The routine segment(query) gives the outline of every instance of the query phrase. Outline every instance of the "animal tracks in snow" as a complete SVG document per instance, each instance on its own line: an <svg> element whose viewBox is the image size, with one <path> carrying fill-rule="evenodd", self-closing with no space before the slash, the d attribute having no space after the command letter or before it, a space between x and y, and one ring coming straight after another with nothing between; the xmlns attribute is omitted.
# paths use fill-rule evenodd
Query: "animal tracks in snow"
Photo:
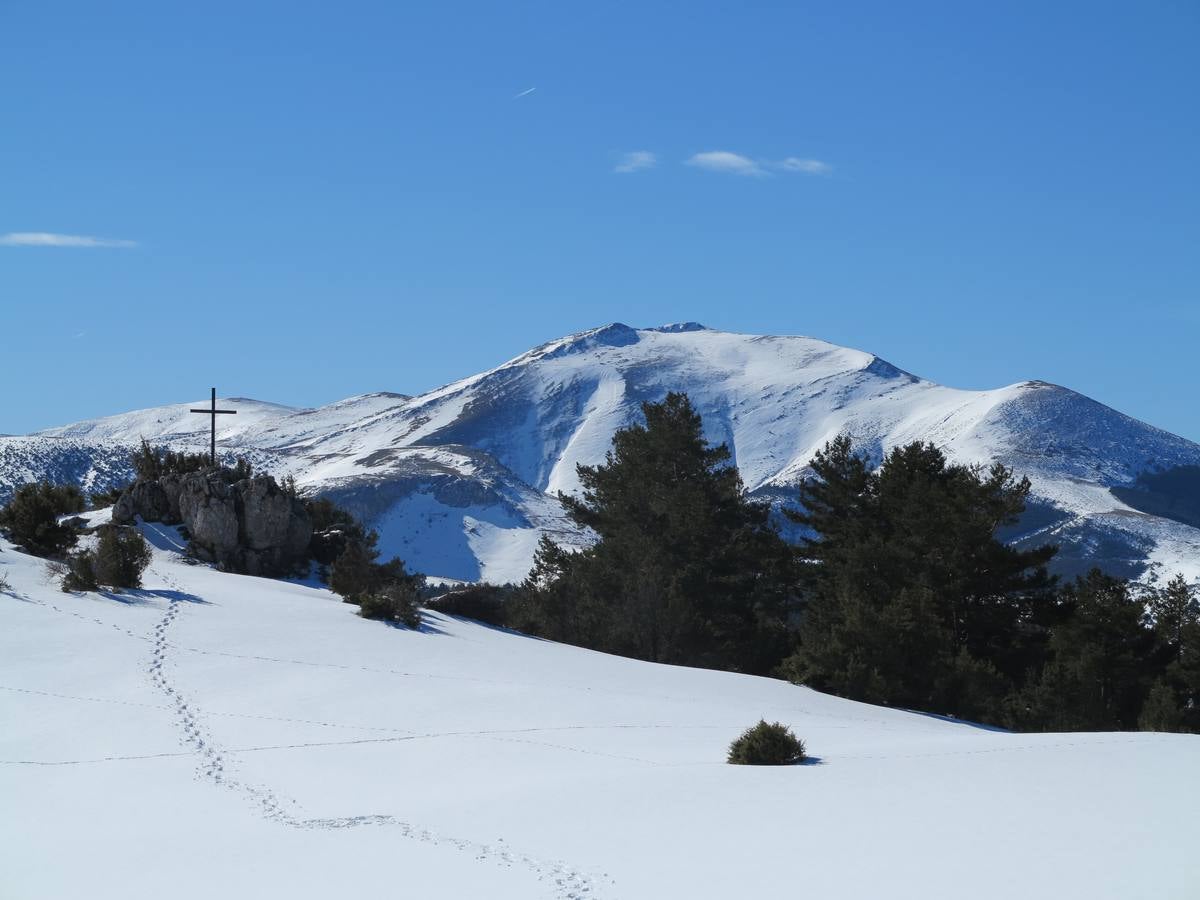
<svg viewBox="0 0 1200 900"><path fill-rule="evenodd" d="M480 861L508 867L519 867L529 871L559 900L581 900L597 896L595 878L563 863L543 861L503 846L488 845L440 834L389 815L374 814L342 817L308 817L297 813L297 803L265 787L249 784L236 778L229 768L227 754L231 752L219 746L204 728L199 711L183 694L170 677L170 654L174 645L167 639L181 612L183 601L170 597L166 611L152 632L152 651L147 670L153 685L167 697L181 734L181 741L197 759L196 776L239 794L260 816L292 828L310 830L337 830L362 827L386 827L408 839L437 846L448 846ZM314 722L310 724L340 727L331 723ZM170 577L163 577L170 586L175 587ZM243 752L271 748L246 748ZM420 737L409 732L408 739Z"/></svg>

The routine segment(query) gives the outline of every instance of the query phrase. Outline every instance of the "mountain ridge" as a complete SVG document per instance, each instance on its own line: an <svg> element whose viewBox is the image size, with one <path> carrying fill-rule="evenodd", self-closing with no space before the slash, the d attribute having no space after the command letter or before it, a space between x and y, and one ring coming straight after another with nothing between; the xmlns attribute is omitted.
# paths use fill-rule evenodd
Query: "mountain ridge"
<svg viewBox="0 0 1200 900"><path fill-rule="evenodd" d="M589 538L567 520L555 494L577 490L576 465L602 462L614 431L639 419L641 403L677 390L687 393L703 416L708 440L727 444L751 494L784 505L822 444L844 432L876 462L889 448L918 439L936 443L953 461L985 465L998 460L1034 482L1030 513L1010 537L1018 543L1051 538L1064 546L1060 567L1067 575L1097 562L1114 571L1150 578L1179 569L1200 578L1200 529L1138 509L1172 510L1170 498L1149 504L1125 503L1112 489L1137 490L1147 473L1200 465L1200 446L1130 417L1063 386L1035 379L987 390L961 390L923 379L876 355L805 336L751 335L717 331L692 322L639 329L615 322L546 342L492 368L417 395L369 392L312 409L247 399L222 399L240 414L218 422L219 447L267 471L293 475L303 489L338 498L380 531L382 548L435 575L507 581L523 578L540 534L577 547ZM93 490L122 477L120 455L143 438L195 450L206 444L209 421L182 404L129 412L0 440L0 496L31 476L76 481Z"/></svg>

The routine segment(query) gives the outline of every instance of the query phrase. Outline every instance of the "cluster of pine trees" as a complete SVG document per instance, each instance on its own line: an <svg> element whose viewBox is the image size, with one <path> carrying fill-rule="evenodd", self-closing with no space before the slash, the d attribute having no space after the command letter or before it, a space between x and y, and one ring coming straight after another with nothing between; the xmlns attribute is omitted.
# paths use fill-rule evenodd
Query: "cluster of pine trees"
<svg viewBox="0 0 1200 900"><path fill-rule="evenodd" d="M938 448L921 442L894 449L876 468L842 436L818 452L793 517L810 535L795 548L782 540L766 505L750 500L726 448L706 443L700 417L683 394L670 394L662 403L644 403L645 423L618 431L604 465L579 467L581 494L561 497L572 519L598 535L595 545L575 553L542 539L530 577L504 603L502 623L548 638L648 660L781 676L853 699L929 711L1027 730L1200 730L1200 610L1193 590L1180 576L1163 589L1148 590L1096 571L1063 586L1046 570L1056 547L1013 548L997 536L1023 513L1031 485L999 464L986 469L950 464Z"/></svg>

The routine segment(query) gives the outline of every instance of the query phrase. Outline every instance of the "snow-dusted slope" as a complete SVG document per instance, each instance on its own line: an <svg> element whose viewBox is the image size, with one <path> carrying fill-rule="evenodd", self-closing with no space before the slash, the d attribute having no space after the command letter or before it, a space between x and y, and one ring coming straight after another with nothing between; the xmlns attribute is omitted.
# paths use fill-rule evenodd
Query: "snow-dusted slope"
<svg viewBox="0 0 1200 900"><path fill-rule="evenodd" d="M147 528L156 548L144 590L125 595L64 594L48 581L42 563L0 541L0 573L13 587L0 600L0 896L14 900L198 900L257 897L315 900L341 896L517 900L722 900L790 894L832 900L886 897L896 900L1064 900L1188 900L1200 895L1200 860L1194 852L1199 737L1149 734L1014 735L842 700L773 680L625 660L430 614L420 633L362 620L335 596L314 587L218 573L179 558L172 529ZM767 769L724 765L727 742L761 717L785 722L806 740L814 765Z"/></svg>
<svg viewBox="0 0 1200 900"><path fill-rule="evenodd" d="M918 439L935 442L957 460L986 464L998 459L1034 480L1036 503L1014 540L1061 542L1063 568L1069 571L1100 563L1135 575L1152 563L1151 576L1178 570L1200 577L1200 529L1138 512L1112 495L1108 488L1133 484L1142 472L1200 464L1200 446L1146 425L1062 387L1030 381L990 391L960 391L917 378L870 354L803 337L753 336L712 331L693 324L641 330L615 324L548 343L494 369L416 397L373 393L309 411L233 399L239 415L219 422L222 447L271 470L292 472L303 487L336 496L381 530L383 547L428 573L502 581L522 578L541 532L571 544L584 540L565 519L552 494L577 488L576 464L601 462L616 429L638 419L641 401L661 399L668 390L686 391L703 414L709 439L728 444L750 490L784 502L818 448L846 431L877 457L894 445ZM144 437L199 449L207 421L180 406L127 414L0 442L0 489L40 473L101 483L116 471L120 448ZM97 459L94 471L85 465L90 452Z"/></svg>

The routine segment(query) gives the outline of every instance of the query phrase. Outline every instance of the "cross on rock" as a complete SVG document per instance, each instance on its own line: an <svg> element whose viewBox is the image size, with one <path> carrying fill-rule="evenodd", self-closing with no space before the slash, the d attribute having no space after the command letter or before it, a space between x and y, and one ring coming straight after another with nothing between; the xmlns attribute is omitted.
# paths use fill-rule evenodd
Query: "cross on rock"
<svg viewBox="0 0 1200 900"><path fill-rule="evenodd" d="M199 413L210 415L211 419L211 444L210 457L212 465L216 466L216 455L215 451L216 439L215 435L216 423L216 416L219 414L236 414L236 410L217 409L216 402L216 390L213 386L211 397L211 407L207 409L202 408L198 409L194 408L189 411L192 413Z"/></svg>

